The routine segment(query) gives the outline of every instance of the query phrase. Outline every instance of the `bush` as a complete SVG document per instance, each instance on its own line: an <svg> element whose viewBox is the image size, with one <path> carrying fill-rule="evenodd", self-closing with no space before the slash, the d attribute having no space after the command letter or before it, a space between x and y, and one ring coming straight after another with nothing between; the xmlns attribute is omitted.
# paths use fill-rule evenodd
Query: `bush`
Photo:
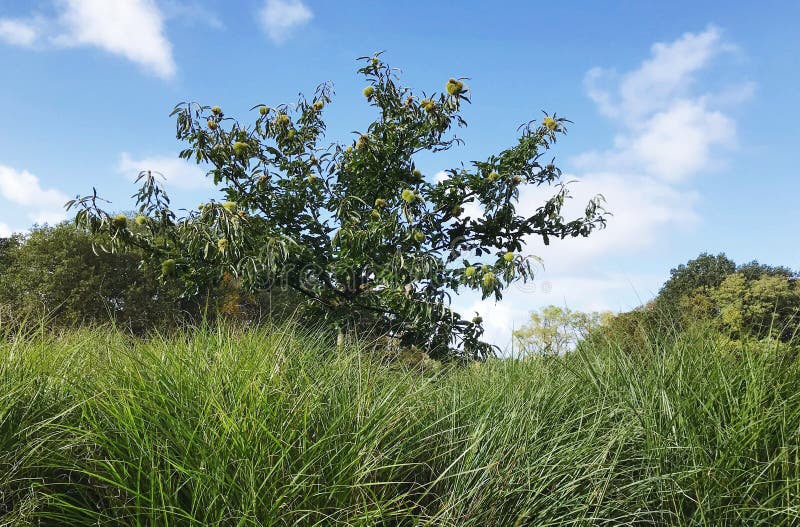
<svg viewBox="0 0 800 527"><path fill-rule="evenodd" d="M107 253L100 248L110 242L105 236L93 236L67 222L52 226L35 227L26 235L0 240L0 325L18 325L33 321L43 321L48 328L70 328L111 324L137 334L143 334L153 330L175 329L183 324L219 318L250 323L266 320L278 321L290 319L301 300L292 291L276 288L256 294L250 294L242 288L240 282L228 273L192 298L183 297L183 284L163 276L152 267L140 265L144 254L133 250L122 253ZM135 229L136 222L125 222Z"/></svg>
<svg viewBox="0 0 800 527"><path fill-rule="evenodd" d="M5 254L5 264L0 270L0 303L16 323L44 320L49 327L71 327L111 322L135 332L142 332L150 328L165 327L184 317L187 306L181 302L178 289L171 283L160 284L154 274L139 266L139 259L136 254L111 254L94 250L94 243L103 244L103 238L94 239L85 232L67 223L57 225L35 227L26 236L18 238L13 246Z"/></svg>

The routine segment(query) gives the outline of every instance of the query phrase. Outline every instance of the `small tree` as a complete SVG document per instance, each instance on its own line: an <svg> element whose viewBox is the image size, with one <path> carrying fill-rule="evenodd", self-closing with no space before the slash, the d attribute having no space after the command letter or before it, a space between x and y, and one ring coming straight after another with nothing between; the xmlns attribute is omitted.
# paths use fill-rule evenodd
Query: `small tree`
<svg viewBox="0 0 800 527"><path fill-rule="evenodd" d="M573 350L581 340L585 338L605 321L611 318L611 313L586 312L574 311L568 308L550 305L530 314L530 319L529 323L514 331L513 335L515 344L522 353L528 355L557 356Z"/></svg>
<svg viewBox="0 0 800 527"><path fill-rule="evenodd" d="M402 345L424 347L434 358L457 353L473 357L491 354L492 348L479 340L483 332L479 320L466 321L449 308L449 295L463 288L480 290L483 297L501 298L503 288L514 281L532 279L531 259L521 254L525 238L538 235L546 244L553 238L585 236L606 223L600 195L587 203L584 215L567 221L560 212L568 194L560 168L542 158L560 134L566 133L566 120L555 115L524 125L516 145L486 159L448 170L448 178L435 182L425 178L414 161L421 152L441 152L461 142L451 131L465 124L460 112L470 93L462 80L449 79L443 93L416 95L400 85L396 73L376 56L362 58L365 64L359 71L368 81L362 95L375 110L376 119L348 143L323 145L325 126L323 114L332 97L332 86L323 83L310 100L301 95L296 105L254 106L255 120L249 127L226 115L221 108L183 102L174 109L178 138L189 143L179 156L210 165L209 175L225 196L225 202L212 201L178 219L153 173L142 173L136 200L144 232L134 234L124 221L99 208L97 193L68 203L78 210L76 221L92 230L111 233L113 250L134 246L148 251L150 264L160 266L163 276L177 275L185 282L187 294L197 292L202 284L229 272L253 290L285 285L303 295L305 315L330 322L343 332L358 328L371 328L399 339ZM529 216L519 215L516 206L522 185L554 185L554 195ZM466 215L465 205L479 206L482 215Z"/></svg>

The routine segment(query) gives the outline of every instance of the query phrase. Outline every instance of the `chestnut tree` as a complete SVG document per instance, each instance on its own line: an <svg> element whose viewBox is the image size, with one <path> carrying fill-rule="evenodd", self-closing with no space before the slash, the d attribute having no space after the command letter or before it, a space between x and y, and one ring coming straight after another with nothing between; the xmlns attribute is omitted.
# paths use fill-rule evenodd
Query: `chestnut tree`
<svg viewBox="0 0 800 527"><path fill-rule="evenodd" d="M520 126L517 143L497 154L447 170L448 177L434 181L422 174L416 163L421 152L438 153L461 143L453 130L466 125L461 113L471 94L463 79L448 79L442 92L416 93L400 84L398 73L376 56L362 57L363 66L357 71L365 77L364 100L375 109L373 121L346 143L325 143L325 110L333 94L331 84L320 84L312 98L301 96L295 105L253 106L254 118L246 123L229 116L219 107L190 102L177 105L172 114L177 120L177 137L187 144L179 156L205 165L222 197L179 215L173 210L156 173L142 172L136 197L137 216L130 218L105 211L96 193L67 203L77 211L76 222L92 231L110 234L110 243L102 249L114 251L135 247L148 255L144 264L157 267L164 277L180 277L187 295L195 295L228 272L251 290L288 287L304 299L298 309L310 320L326 321L342 335L355 330L369 330L397 339L402 346L416 346L436 357L482 357L493 353L493 347L481 341L483 330L480 318L466 320L450 308L451 295L468 288L499 300L505 287L518 280L533 280L534 259L523 254L525 239L540 237L546 245L554 238L583 237L606 224L601 195L587 202L583 214L567 220L561 213L569 192L561 171L545 155L569 122L553 114ZM520 189L527 185L552 187L552 195L527 215L517 210Z"/></svg>

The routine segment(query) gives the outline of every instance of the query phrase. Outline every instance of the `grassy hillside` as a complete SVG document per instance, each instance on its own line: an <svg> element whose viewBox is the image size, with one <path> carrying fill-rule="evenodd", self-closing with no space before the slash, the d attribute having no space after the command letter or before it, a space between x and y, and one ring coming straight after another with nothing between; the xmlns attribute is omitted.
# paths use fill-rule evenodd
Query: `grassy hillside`
<svg viewBox="0 0 800 527"><path fill-rule="evenodd" d="M112 331L74 332L58 336L35 335L0 342L0 525L362 525L512 526L517 525L791 525L800 523L800 366L792 353L767 343L733 348L709 332L697 331L663 342L654 342L634 357L621 353L612 342L597 343L563 358L525 361L494 361L470 367L420 371L377 365L356 347L339 351L326 347L316 337L284 328L269 330L204 329L169 338L134 341Z"/></svg>

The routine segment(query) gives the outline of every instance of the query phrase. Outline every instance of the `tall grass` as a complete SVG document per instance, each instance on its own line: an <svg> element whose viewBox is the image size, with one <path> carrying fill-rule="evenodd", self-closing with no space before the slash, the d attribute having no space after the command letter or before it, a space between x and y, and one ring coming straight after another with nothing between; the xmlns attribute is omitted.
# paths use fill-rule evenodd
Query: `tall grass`
<svg viewBox="0 0 800 527"><path fill-rule="evenodd" d="M380 365L360 348L331 349L317 336L286 327L267 329L206 328L171 337L134 340L112 331L69 332L56 337L45 333L5 339L0 345L0 525L239 526L274 525L433 526L614 525L800 525L800 369L794 355L782 347L764 343L732 347L705 330L651 342L637 354L623 353L613 341L592 343L565 357L529 361L507 360L427 372Z"/></svg>

